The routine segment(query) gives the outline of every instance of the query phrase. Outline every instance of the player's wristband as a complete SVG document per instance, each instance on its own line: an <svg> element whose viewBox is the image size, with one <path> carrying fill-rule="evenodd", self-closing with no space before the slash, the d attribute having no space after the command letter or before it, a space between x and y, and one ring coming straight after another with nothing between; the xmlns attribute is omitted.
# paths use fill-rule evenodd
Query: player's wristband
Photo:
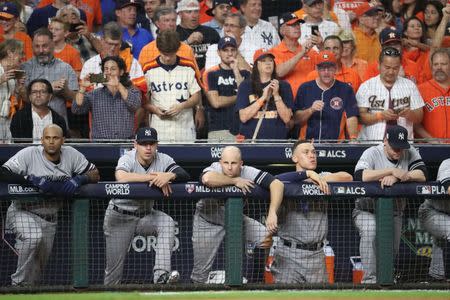
<svg viewBox="0 0 450 300"><path fill-rule="evenodd" d="M378 112L374 115L376 116L376 120L379 121L383 121L384 119L382 113L383 112Z"/></svg>

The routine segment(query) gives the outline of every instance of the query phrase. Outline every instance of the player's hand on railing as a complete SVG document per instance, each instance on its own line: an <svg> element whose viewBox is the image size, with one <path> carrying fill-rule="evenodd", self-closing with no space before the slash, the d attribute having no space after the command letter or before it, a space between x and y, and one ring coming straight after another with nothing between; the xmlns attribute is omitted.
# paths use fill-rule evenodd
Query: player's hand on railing
<svg viewBox="0 0 450 300"><path fill-rule="evenodd" d="M66 196L73 196L73 195L78 188L82 185L88 183L89 178L85 175L77 175L72 178L65 181L62 187L62 194Z"/></svg>
<svg viewBox="0 0 450 300"><path fill-rule="evenodd" d="M234 185L242 190L243 194L249 193L254 186L254 182L248 179L246 179L239 177L233 178L234 182Z"/></svg>
<svg viewBox="0 0 450 300"><path fill-rule="evenodd" d="M50 192L52 188L52 182L43 177L37 176L35 176L31 174L27 176L27 180L42 191L44 193Z"/></svg>
<svg viewBox="0 0 450 300"><path fill-rule="evenodd" d="M170 196L171 193L172 195L172 189L169 183L161 187L161 190L164 196L166 197Z"/></svg>
<svg viewBox="0 0 450 300"><path fill-rule="evenodd" d="M174 179L174 175L173 173L165 172L152 172L150 173L149 174L154 177L150 180L149 184L150 188L152 185L158 186L157 187L161 188L165 185L167 185L170 181Z"/></svg>
<svg viewBox="0 0 450 300"><path fill-rule="evenodd" d="M278 214L269 212L269 213L266 219L266 227L269 232L273 234L274 233L276 232L278 228L277 221L277 215Z"/></svg>
<svg viewBox="0 0 450 300"><path fill-rule="evenodd" d="M306 171L308 178L311 179L312 182L319 186L319 189L326 194L330 194L329 186L327 182L322 178L314 171L310 170Z"/></svg>
<svg viewBox="0 0 450 300"><path fill-rule="evenodd" d="M388 187L393 185L400 180L396 177L392 175L388 175L380 179L381 187L381 188Z"/></svg>

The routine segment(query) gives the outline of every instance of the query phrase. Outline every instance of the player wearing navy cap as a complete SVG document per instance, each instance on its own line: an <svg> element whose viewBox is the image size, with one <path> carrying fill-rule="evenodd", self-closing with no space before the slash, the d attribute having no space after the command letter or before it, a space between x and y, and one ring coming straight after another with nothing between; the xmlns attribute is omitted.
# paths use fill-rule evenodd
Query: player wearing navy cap
<svg viewBox="0 0 450 300"><path fill-rule="evenodd" d="M419 153L414 147L410 147L408 140L408 132L404 127L397 125L388 127L383 143L371 147L364 151L355 168L354 179L358 181L370 182L375 181L380 182L382 188L391 186L398 182L423 182L427 180L427 169ZM360 235L360 254L364 272L362 283L376 283L376 256L375 249L376 227L375 210L376 202L376 198L358 198L355 203L355 208L353 212L353 218ZM399 247L403 212L406 205L406 198L394 198L394 253L398 253Z"/></svg>
<svg viewBox="0 0 450 300"><path fill-rule="evenodd" d="M153 283L172 283L178 281L179 273L171 270L171 254L175 236L175 224L173 219L163 212L153 208L155 199L111 199L105 214L104 225L103 224L106 242L106 254L105 285L119 284L121 280L128 247L135 233L157 236L155 251L155 264L153 270ZM189 177L188 173L182 168L169 156L157 151L158 145L158 138L157 131L153 128L140 128L137 133L134 144L134 149L126 153L120 158L116 167L116 180L120 182L145 182L152 186L159 187L167 198L172 192L170 183L187 181Z"/></svg>

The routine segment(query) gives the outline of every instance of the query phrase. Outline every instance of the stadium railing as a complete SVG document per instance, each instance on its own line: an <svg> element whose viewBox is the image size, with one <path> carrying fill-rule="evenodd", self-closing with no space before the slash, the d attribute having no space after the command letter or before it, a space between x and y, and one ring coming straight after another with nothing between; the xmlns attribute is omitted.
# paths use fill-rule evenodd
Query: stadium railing
<svg viewBox="0 0 450 300"><path fill-rule="evenodd" d="M382 189L378 183L350 182L352 183L330 183L331 196L325 196L314 184L306 183L285 185L285 198L326 197L329 203L338 202L343 199L347 199L351 205L356 197L378 197L377 206L377 273L378 281L376 286L385 286L396 285L394 267L393 240L393 203L392 198L397 197L445 198L441 201L448 201L449 197L445 195L445 189L436 182L398 184L388 188ZM69 202L71 214L63 216L71 223L69 229L62 234L66 237L71 237L70 247L60 255L71 255L70 266L66 266L65 272L73 271L69 280L58 284L63 285L62 289L79 288L95 288L100 289L102 280L98 278L92 279L90 262L95 261L92 252L96 252L95 247L101 247L97 242L93 242L90 235L92 230L103 233L102 228L91 228L102 223L90 224L93 219L89 212L93 201L88 199L108 199L112 197L143 199L160 199L164 198L160 190L149 187L145 184L131 183L127 184L111 182L102 182L98 184L90 184L82 187L74 200ZM173 193L170 198L175 201L192 202L200 198L229 198L226 202L226 227L225 250L225 281L223 287L228 286L240 287L243 283L244 255L245 246L241 237L243 233L242 223L244 202L242 193L238 188L228 189L224 188L210 189L196 182L191 182L184 184L172 184ZM0 196L3 212L5 203L12 198L28 197L32 195L36 196L40 193L33 188L10 184L0 184ZM4 279L11 275L4 273L12 269L11 261L3 260L1 291L41 290L43 286L19 287L11 287ZM246 198L267 200L269 196L268 192L256 187ZM263 205L259 213L265 216L266 210ZM324 288L340 284L336 283L331 285L325 284L319 286ZM53 285L51 278L47 276L47 285ZM94 266L101 271L96 274L101 274L102 266ZM191 285L188 279L184 289ZM288 285L288 287L302 287L299 285ZM104 217L96 215L95 220ZM157 290L165 288L156 285ZM271 287L284 287L275 284ZM350 281L354 287L358 284ZM420 282L416 279L415 285ZM412 266L413 271L417 266Z"/></svg>

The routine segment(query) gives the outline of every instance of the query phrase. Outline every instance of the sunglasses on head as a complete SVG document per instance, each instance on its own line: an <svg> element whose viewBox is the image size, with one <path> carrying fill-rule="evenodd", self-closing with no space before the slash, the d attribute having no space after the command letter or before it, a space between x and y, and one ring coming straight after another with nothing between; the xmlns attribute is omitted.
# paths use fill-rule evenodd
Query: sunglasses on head
<svg viewBox="0 0 450 300"><path fill-rule="evenodd" d="M395 57L399 57L400 55L400 51L397 49L390 47L388 48L386 48L382 50L382 53L385 55Z"/></svg>

